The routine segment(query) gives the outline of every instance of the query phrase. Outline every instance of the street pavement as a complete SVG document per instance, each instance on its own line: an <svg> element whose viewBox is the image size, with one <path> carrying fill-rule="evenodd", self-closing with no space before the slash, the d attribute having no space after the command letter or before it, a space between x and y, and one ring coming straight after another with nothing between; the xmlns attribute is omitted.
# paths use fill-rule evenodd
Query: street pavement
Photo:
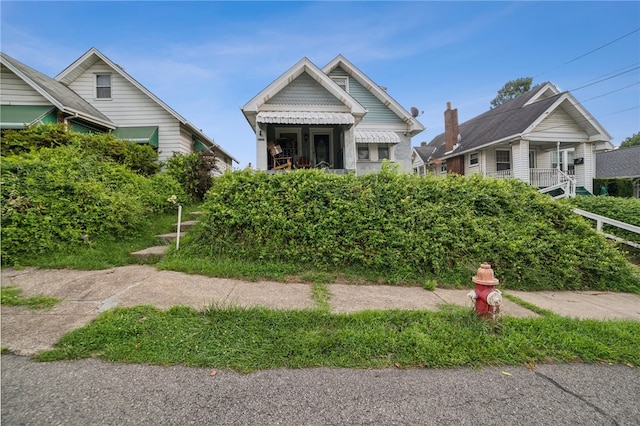
<svg viewBox="0 0 640 426"><path fill-rule="evenodd" d="M275 309L305 309L315 307L310 283L252 282L197 276L136 265L97 271L88 271L2 268L1 286L18 286L25 296L45 295L62 299L53 309L32 311L24 308L2 306L1 345L12 352L2 356L2 424L46 425L141 424L200 424L293 425L350 424L475 425L482 424L545 425L549 424L640 425L640 369L621 365L540 365L531 370L524 367L502 367L474 369L359 370L355 369L277 369L242 375L231 371L194 368L112 364L93 359L70 362L36 363L26 357L50 348L62 335L95 319L98 314L116 306L153 305L163 309L176 305L187 305L198 309L210 306L263 306ZM328 285L331 312L346 313L372 309L438 309L442 303L473 307L466 290L438 289L431 291L416 287ZM640 295L603 292L523 292L502 290L530 303L564 316L579 318L640 320ZM505 299L500 315L535 317L535 313Z"/></svg>

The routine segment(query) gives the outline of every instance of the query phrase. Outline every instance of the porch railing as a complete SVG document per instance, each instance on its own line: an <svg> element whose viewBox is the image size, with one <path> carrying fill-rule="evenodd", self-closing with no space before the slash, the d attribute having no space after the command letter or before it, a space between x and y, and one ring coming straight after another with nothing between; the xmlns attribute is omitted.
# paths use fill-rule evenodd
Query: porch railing
<svg viewBox="0 0 640 426"><path fill-rule="evenodd" d="M534 186L541 187L547 187L559 184L569 180L573 179L574 173L573 171L564 172L555 168L541 169L538 168L534 169L530 169L530 184Z"/></svg>
<svg viewBox="0 0 640 426"><path fill-rule="evenodd" d="M600 232L602 232L605 237L618 241L636 248L640 248L640 244L633 241L626 240L617 236L603 232L603 224L614 226L621 229L635 233L640 235L640 227L596 214L575 208L573 211L582 216L596 221L596 229Z"/></svg>

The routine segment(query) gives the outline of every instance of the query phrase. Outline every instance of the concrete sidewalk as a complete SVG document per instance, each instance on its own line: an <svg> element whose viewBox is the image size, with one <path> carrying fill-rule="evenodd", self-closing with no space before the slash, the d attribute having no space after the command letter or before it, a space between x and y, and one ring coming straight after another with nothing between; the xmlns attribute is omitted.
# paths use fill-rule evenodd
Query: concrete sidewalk
<svg viewBox="0 0 640 426"><path fill-rule="evenodd" d="M25 297L39 295L57 297L63 301L49 310L30 310L23 308L2 306L1 345L20 355L31 355L50 348L65 333L88 323L104 311L117 306L124 307L146 304L165 309L175 305L185 305L200 309L213 305L250 307L262 306L274 309L307 309L317 307L312 298L312 285L307 283L253 282L193 275L170 271L159 271L151 266L134 265L97 271L53 270L30 268L18 270L8 268L1 271L1 286L15 286L21 288ZM472 303L467 296L469 289L461 290L439 289L428 291L418 287L370 286L332 284L328 286L330 296L329 305L333 313L350 313L365 310L403 309L418 310L437 310L441 304L453 304L472 308ZM640 320L640 295L590 291L574 292L526 292L503 290L507 294L511 294L532 304L564 316L579 318ZM521 317L536 317L535 313L505 299L501 307L501 315Z"/></svg>

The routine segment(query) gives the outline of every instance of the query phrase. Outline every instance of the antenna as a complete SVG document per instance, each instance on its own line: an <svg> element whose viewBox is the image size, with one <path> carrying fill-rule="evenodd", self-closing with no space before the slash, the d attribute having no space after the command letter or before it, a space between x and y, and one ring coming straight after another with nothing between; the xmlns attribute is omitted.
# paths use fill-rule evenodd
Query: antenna
<svg viewBox="0 0 640 426"><path fill-rule="evenodd" d="M413 118L416 118L424 113L424 111L420 112L417 107L411 107L411 114Z"/></svg>

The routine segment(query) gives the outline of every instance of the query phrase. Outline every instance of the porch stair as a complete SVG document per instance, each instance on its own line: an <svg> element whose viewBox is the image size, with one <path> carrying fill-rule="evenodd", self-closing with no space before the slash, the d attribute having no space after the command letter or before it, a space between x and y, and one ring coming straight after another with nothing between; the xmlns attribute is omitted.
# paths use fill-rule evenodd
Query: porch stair
<svg viewBox="0 0 640 426"><path fill-rule="evenodd" d="M156 237L160 245L150 247L134 252L130 253L133 258L140 260L146 260L154 258L161 258L166 252L170 244L174 243L179 235L176 231L171 233L156 235ZM180 238L182 239L188 230L197 224L199 220L190 220L181 222L181 227ZM191 216L200 216L202 212L192 212ZM172 225L177 228L177 222Z"/></svg>
<svg viewBox="0 0 640 426"><path fill-rule="evenodd" d="M576 186L576 196L593 196L593 194L586 189L586 188L582 186L578 186L577 188Z"/></svg>

